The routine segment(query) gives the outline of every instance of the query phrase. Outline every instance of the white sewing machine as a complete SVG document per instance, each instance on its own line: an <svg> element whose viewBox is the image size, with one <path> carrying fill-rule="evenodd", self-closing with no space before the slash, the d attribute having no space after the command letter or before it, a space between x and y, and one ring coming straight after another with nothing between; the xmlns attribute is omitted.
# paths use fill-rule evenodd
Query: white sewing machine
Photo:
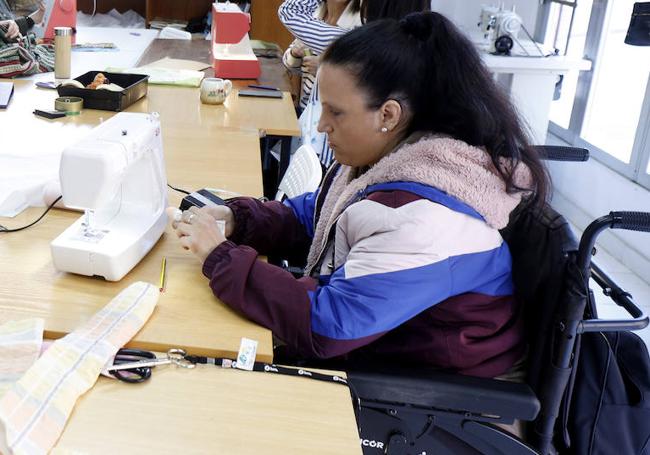
<svg viewBox="0 0 650 455"><path fill-rule="evenodd" d="M478 47L482 50L492 53L499 50L494 46L498 39L504 36L512 40L516 41L522 26L522 19L515 11L515 6L513 5L510 11L506 10L503 3L499 7L483 5L480 18L478 25L481 32L481 41L477 43Z"/></svg>
<svg viewBox="0 0 650 455"><path fill-rule="evenodd" d="M164 209L167 205L166 177L162 146L162 139L158 114L120 113L97 127L84 139L65 149L62 155L59 174L64 204L69 207L85 209L84 215L70 226L50 244L55 267L59 270L91 276L98 275L110 281L119 281L147 254L163 233L167 219Z"/></svg>

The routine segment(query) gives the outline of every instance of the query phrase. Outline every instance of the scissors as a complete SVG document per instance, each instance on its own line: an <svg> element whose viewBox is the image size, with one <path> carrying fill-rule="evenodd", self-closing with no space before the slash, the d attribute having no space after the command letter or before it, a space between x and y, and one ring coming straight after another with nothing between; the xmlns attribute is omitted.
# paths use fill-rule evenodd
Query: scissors
<svg viewBox="0 0 650 455"><path fill-rule="evenodd" d="M168 350L164 356L158 357L152 352L140 350L128 349L122 349L118 350L113 365L106 369L107 372L122 381L130 383L138 383L143 382L150 378L152 369L156 366L162 365L173 364L183 368L191 369L197 366L186 358L186 351L176 348Z"/></svg>

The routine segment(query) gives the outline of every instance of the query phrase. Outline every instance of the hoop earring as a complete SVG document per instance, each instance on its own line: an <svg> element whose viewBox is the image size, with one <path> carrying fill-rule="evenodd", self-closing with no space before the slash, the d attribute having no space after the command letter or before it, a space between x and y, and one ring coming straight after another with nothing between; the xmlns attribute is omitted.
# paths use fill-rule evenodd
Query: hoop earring
<svg viewBox="0 0 650 455"><path fill-rule="evenodd" d="M381 130L382 133L384 133L388 132L388 128L386 127L382 127Z"/></svg>

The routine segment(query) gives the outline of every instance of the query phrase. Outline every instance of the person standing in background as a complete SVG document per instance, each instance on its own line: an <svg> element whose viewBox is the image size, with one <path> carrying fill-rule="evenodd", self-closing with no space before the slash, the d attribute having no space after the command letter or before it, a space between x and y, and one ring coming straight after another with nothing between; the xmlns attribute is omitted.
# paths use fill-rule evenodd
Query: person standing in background
<svg viewBox="0 0 650 455"><path fill-rule="evenodd" d="M278 12L280 20L293 35L298 40L315 54L320 55L335 40L347 32L344 28L320 20L316 14L320 0L285 0L280 6ZM334 158L334 153L328 144L326 134L320 133L317 128L321 113L321 107L318 92L318 82L316 77L308 100L300 116L301 140L303 144L309 144L317 154L324 168L328 168ZM360 7L361 22L366 23L385 18L400 19L413 12L429 11L430 7L430 0L362 0Z"/></svg>
<svg viewBox="0 0 650 455"><path fill-rule="evenodd" d="M283 55L283 63L292 73L301 75L301 87L297 113L301 114L308 102L315 80L320 54L313 52L298 39L295 39ZM330 25L339 27L345 31L361 25L360 8L360 0L328 0L319 6L316 12L317 18Z"/></svg>

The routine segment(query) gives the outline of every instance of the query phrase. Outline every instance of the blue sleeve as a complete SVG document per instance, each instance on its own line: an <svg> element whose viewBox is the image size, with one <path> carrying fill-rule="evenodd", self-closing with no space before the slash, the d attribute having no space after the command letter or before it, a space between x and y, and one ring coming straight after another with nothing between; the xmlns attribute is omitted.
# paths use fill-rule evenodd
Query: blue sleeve
<svg viewBox="0 0 650 455"><path fill-rule="evenodd" d="M314 234L314 226L313 224L316 200L318 196L319 190L318 188L316 191L298 196L284 201L283 204L292 209L294 213L310 238L313 238Z"/></svg>

